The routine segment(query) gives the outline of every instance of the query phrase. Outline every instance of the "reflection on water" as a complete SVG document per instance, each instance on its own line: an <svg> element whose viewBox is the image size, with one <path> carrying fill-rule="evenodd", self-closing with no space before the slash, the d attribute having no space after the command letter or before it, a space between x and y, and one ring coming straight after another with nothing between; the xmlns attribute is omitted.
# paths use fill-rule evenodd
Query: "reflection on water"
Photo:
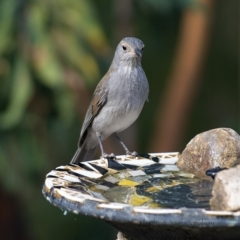
<svg viewBox="0 0 240 240"><path fill-rule="evenodd" d="M90 188L92 194L99 197L99 193L104 198L111 202L116 202L130 204L134 206L145 206L151 208L179 208L183 207L190 208L201 208L208 209L210 208L209 203L211 196L213 181L210 181L197 178L192 174L180 172L178 169L171 167L162 171L163 167L158 166L156 171L154 171L152 165L150 170L146 167L142 170L135 171L123 170L120 172L110 175L99 180L99 182Z"/></svg>
<svg viewBox="0 0 240 240"><path fill-rule="evenodd" d="M183 207L192 208L203 208L208 209L210 208L209 203L209 201L211 197L211 193L213 182L212 182L205 180L200 180L195 183L185 184L180 184L176 186L166 188L158 192L154 193L153 192L152 199L157 203L159 203L166 208L179 208Z"/></svg>

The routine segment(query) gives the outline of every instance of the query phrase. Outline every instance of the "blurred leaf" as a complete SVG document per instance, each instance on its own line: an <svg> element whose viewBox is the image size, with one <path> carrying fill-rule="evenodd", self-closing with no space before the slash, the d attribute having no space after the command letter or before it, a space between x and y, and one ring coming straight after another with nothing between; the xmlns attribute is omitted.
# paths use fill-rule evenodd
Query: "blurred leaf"
<svg viewBox="0 0 240 240"><path fill-rule="evenodd" d="M37 45L33 46L32 50L33 52L33 65L34 69L36 72L36 76L40 79L43 84L51 88L57 88L62 86L63 84L63 74L62 69L55 53L53 44L52 43L48 37L46 37L42 42Z"/></svg>
<svg viewBox="0 0 240 240"><path fill-rule="evenodd" d="M34 3L29 4L28 9L26 12L25 20L27 31L26 33L30 40L33 44L41 42L39 43L41 43L45 37L47 33L47 26L46 28L47 20L47 10L44 6L44 5L37 1L32 2Z"/></svg>
<svg viewBox="0 0 240 240"><path fill-rule="evenodd" d="M12 35L14 24L15 19L14 14L16 10L16 1L14 0L1 0L0 3L0 54L9 50L9 49L14 42L14 40L11 35Z"/></svg>
<svg viewBox="0 0 240 240"><path fill-rule="evenodd" d="M95 84L95 80L100 78L99 77L100 73L99 72L98 65L94 57L86 51L80 42L78 44L76 37L74 37L73 33L69 31L63 31L59 29L54 32L54 36L59 49L61 49L61 53L64 59L68 61L68 64L75 67L77 70L83 74L85 82L88 84L94 82Z"/></svg>
<svg viewBox="0 0 240 240"><path fill-rule="evenodd" d="M28 28L30 39L32 42L31 54L33 59L33 66L40 80L47 86L53 88L61 86L63 83L63 75L60 64L57 58L54 43L52 42L48 32L47 31L46 20L46 16L47 12L45 10L43 5L37 4L39 5L33 5L29 8L28 17Z"/></svg>
<svg viewBox="0 0 240 240"><path fill-rule="evenodd" d="M33 92L33 87L30 76L28 64L24 58L21 58L21 56L17 56L13 68L12 84L9 102L8 106L6 111L1 114L0 115L0 128L4 129L8 129L13 127L17 125L22 118Z"/></svg>
<svg viewBox="0 0 240 240"><path fill-rule="evenodd" d="M94 7L90 1L82 0L75 1L75 0L66 1L64 0L60 0L61 4L59 4L59 11L56 11L56 16L57 16L55 20L57 24L64 25L69 27L74 31L72 32L78 33L78 37L84 38L86 42L92 46L94 50L100 52L108 50L108 44L103 30L98 21Z"/></svg>

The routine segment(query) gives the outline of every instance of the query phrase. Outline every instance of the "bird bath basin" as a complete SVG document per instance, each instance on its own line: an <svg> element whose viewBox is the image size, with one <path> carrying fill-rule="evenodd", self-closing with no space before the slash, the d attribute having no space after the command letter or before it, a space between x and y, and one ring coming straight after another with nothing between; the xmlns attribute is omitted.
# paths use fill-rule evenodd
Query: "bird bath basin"
<svg viewBox="0 0 240 240"><path fill-rule="evenodd" d="M47 174L43 190L43 194L49 202L63 210L72 212L76 214L82 214L102 219L106 221L132 240L165 239L190 239L206 237L208 239L240 239L240 212L236 212L210 211L209 202L213 181L204 180L197 178L192 174L180 172L175 164L178 159L178 153L157 153L143 156L136 159L131 157L122 156L118 156L116 161L112 159L103 159L83 162L78 165L71 164L58 167Z"/></svg>

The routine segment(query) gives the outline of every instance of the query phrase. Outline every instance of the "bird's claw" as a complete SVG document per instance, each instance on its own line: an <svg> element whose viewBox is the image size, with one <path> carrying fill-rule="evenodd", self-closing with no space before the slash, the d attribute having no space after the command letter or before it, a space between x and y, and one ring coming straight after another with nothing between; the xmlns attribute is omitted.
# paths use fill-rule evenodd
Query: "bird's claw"
<svg viewBox="0 0 240 240"><path fill-rule="evenodd" d="M110 158L111 159L116 160L116 157L113 153L109 154L104 153L103 155L102 153L102 157L106 159Z"/></svg>
<svg viewBox="0 0 240 240"><path fill-rule="evenodd" d="M135 157L139 156L137 155L139 154L135 151L132 152L128 151L127 150L126 155L132 156Z"/></svg>

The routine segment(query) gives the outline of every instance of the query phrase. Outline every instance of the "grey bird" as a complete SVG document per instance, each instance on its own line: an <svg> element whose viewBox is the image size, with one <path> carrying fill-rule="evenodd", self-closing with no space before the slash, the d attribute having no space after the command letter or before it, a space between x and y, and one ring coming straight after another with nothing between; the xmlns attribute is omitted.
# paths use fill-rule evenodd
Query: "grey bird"
<svg viewBox="0 0 240 240"><path fill-rule="evenodd" d="M129 127L138 117L142 109L145 102L148 98L149 86L145 73L141 65L141 61L144 45L141 40L133 37L125 37L117 46L113 60L108 71L98 84L95 90L90 104L87 111L82 127L78 144L78 148L71 161L72 165L84 161L92 160L99 145L103 157L114 157L114 154L109 155L105 153L102 142L104 140L112 134L115 134L123 147L127 155L137 155L136 151L131 153L119 137L118 133Z"/></svg>

